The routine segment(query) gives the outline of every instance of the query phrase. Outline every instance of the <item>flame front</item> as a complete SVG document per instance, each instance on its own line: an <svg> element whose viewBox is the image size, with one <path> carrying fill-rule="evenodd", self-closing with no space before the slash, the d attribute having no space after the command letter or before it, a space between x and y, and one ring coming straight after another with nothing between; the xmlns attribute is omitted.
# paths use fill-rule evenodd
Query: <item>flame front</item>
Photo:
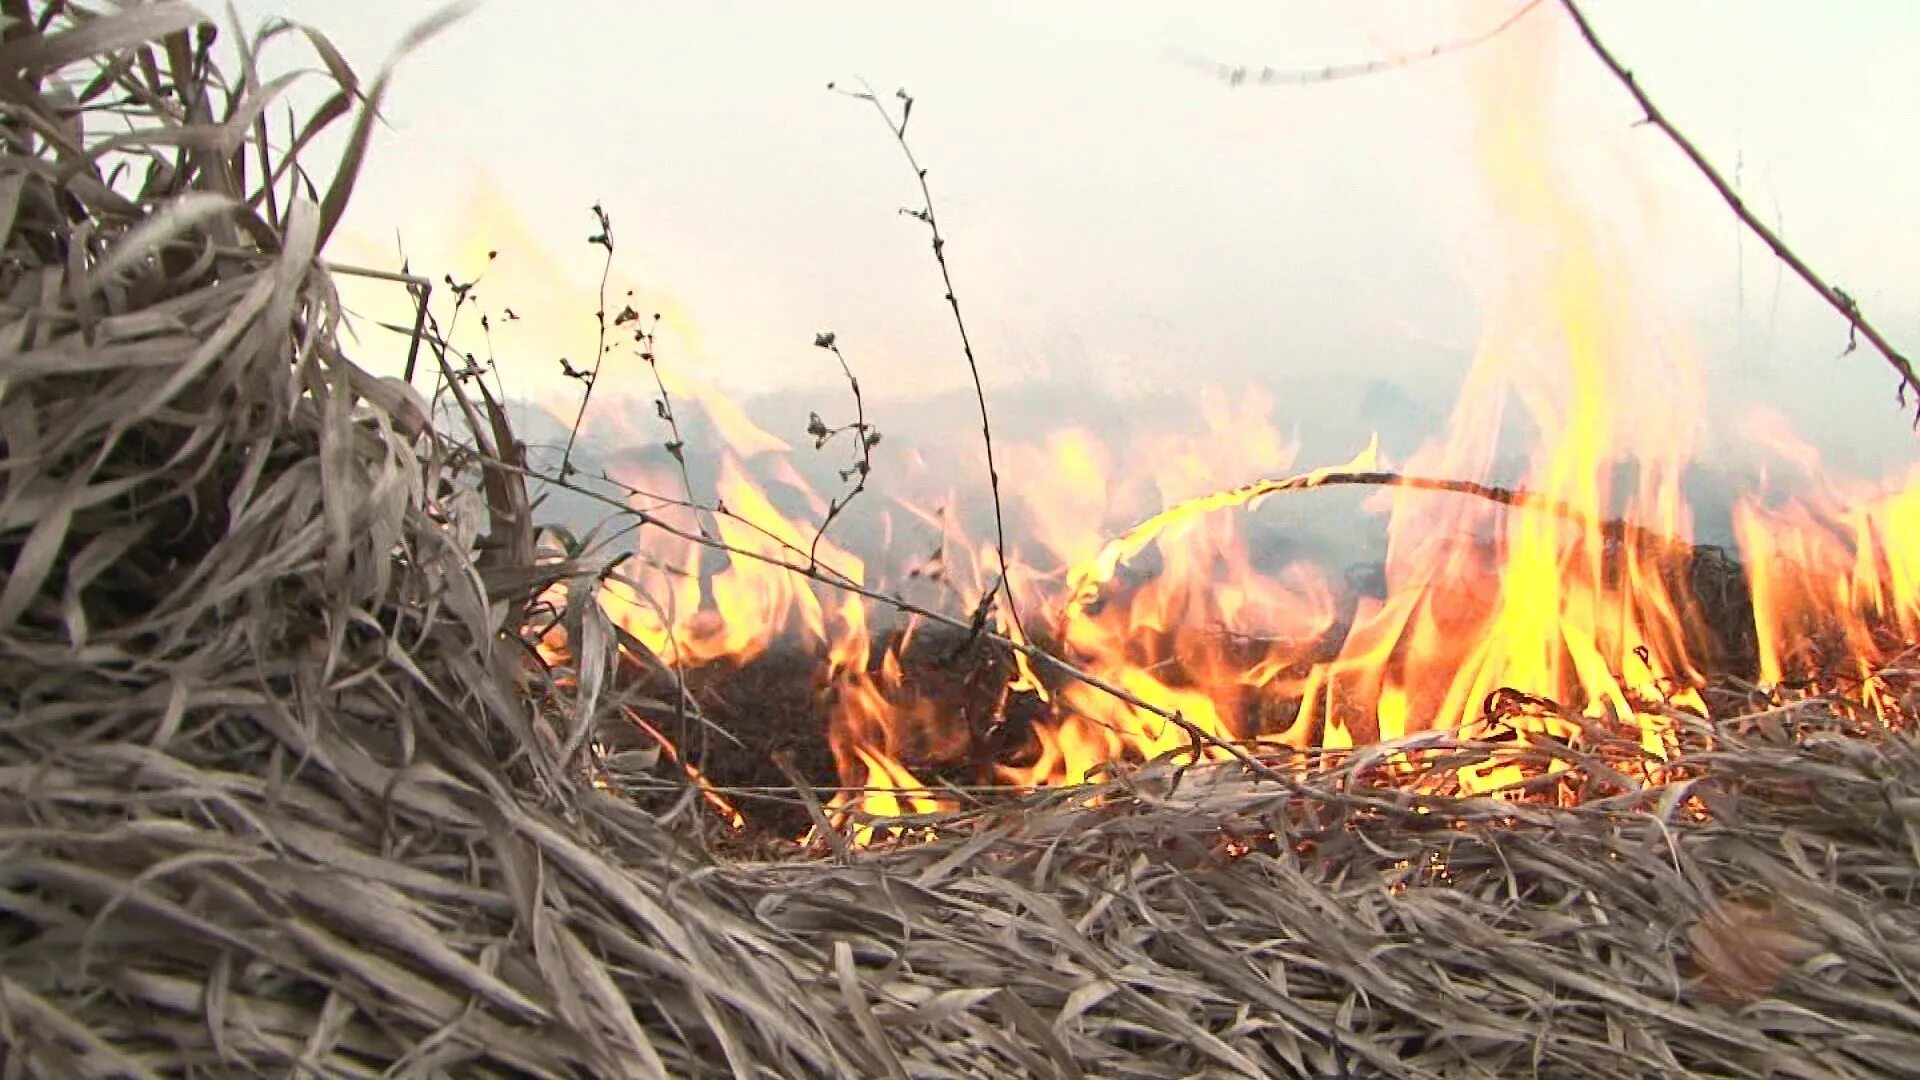
<svg viewBox="0 0 1920 1080"><path fill-rule="evenodd" d="M1880 721L1894 720L1905 711L1887 677L1906 665L1920 639L1920 552L1910 540L1920 529L1920 467L1915 467L1900 483L1879 488L1825 486L1821 498L1769 506L1758 496L1743 500L1734 512L1738 545L1749 574L1754 611L1754 632L1760 680L1765 686L1855 697Z"/></svg>
<svg viewBox="0 0 1920 1080"><path fill-rule="evenodd" d="M780 640L819 656L819 699L842 792L824 808L861 843L877 836L876 819L954 810L959 797L937 777L1026 788L1083 783L1118 765L1168 756L1349 748L1439 728L1514 746L1579 745L1596 729L1638 742L1644 779L1657 782L1684 716L1705 717L1708 673L1739 665L1740 646L1709 618L1691 589L1692 523L1680 486L1706 396L1687 351L1650 319L1660 299L1617 242L1619 223L1601 224L1580 199L1582 175L1559 157L1552 35L1529 23L1501 64L1475 67L1476 152L1494 214L1484 236L1483 336L1444 435L1398 466L1398 476L1473 478L1486 485L1468 493L1393 482L1375 444L1347 464L1282 480L1296 453L1257 394L1208 398L1198 436L1140 435L1114 442L1066 428L1010 450L1005 478L1015 540L1006 581L1020 618L993 597L999 555L939 510L908 504L915 528L938 530L940 547L903 577L869 581L865 564L817 533L829 507L786 462L784 446L709 391L693 399L729 441L713 491L726 513L701 515L649 503L662 524L600 599L609 614L662 659L684 668L753 662ZM1813 497L1750 496L1736 508L1734 527L1752 601L1753 673L1769 693L1843 693L1879 722L1901 721L1910 708L1887 675L1920 639L1919 467L1885 490L1849 490L1818 474L1817 455L1780 437L1773 449L1822 485ZM1385 484L1372 506L1385 512L1384 588L1369 596L1333 580L1314 559L1276 559L1243 532L1264 501L1322 485ZM915 641L938 654L977 643L984 632L1006 642L992 694L933 694L916 687ZM824 580L833 576L864 588L934 588L946 634L923 616L870 627L867 601ZM1462 791L1514 795L1523 771L1497 762L1459 773ZM1056 655L1092 679L1066 678L1026 649ZM635 488L671 491L672 476L633 476ZM1159 508L1139 512L1143 479Z"/></svg>
<svg viewBox="0 0 1920 1080"><path fill-rule="evenodd" d="M1491 283L1485 333L1446 438L1414 457L1408 471L1433 476L1489 476L1508 403L1517 402L1536 443L1519 485L1536 498L1527 509L1510 508L1404 488L1392 497L1387 600L1360 614L1338 659L1314 671L1291 741L1365 742L1405 735L1408 723L1473 730L1496 724L1525 741L1541 736L1570 741L1578 732L1573 720L1538 711L1495 715L1488 702L1500 690L1556 702L1593 720L1636 726L1644 749L1657 758L1666 754L1668 708L1703 711L1683 626L1692 602L1669 572L1691 537L1678 488L1681 468L1690 454L1683 389L1698 381L1681 356L1647 347L1630 322L1632 272L1616 261L1577 202L1577 179L1558 165L1547 109L1553 93L1551 52L1544 46L1516 53L1516 62L1479 70L1481 96L1500 105L1481 109L1477 150L1503 233L1492 238L1501 278ZM1615 490L1625 460L1635 464L1632 488Z"/></svg>

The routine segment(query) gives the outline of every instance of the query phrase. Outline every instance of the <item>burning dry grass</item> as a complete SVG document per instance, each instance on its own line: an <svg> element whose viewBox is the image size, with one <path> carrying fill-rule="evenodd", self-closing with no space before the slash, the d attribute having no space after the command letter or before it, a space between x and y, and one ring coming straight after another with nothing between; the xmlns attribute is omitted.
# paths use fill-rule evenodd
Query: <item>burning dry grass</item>
<svg viewBox="0 0 1920 1080"><path fill-rule="evenodd" d="M1593 797L1576 810L1429 795L1381 750L1366 750L1287 785L1253 784L1232 769L1138 772L1101 793L1056 792L947 824L934 840L843 859L752 865L716 861L685 841L690 802L653 812L593 789L562 750L619 705L608 679L614 639L590 613L574 615L580 679L562 692L530 680L521 616L542 586L593 567L534 564L526 498L493 449L513 445L489 399L461 400L465 430L424 430L418 401L356 369L336 341L337 302L315 252L342 210L355 157L325 194L292 179L293 155L263 148L265 87L222 83L186 10L159 4L103 16L13 2L0 58L5 335L0 361L0 543L9 565L0 612L0 1073L9 1076L707 1076L1303 1075L1348 1076L1897 1075L1919 1059L1920 750L1909 737L1845 738L1817 701L1721 727L1711 746L1673 762L1674 784ZM342 92L323 119L372 96L322 43L318 52ZM108 110L132 116L135 136L102 134Z"/></svg>

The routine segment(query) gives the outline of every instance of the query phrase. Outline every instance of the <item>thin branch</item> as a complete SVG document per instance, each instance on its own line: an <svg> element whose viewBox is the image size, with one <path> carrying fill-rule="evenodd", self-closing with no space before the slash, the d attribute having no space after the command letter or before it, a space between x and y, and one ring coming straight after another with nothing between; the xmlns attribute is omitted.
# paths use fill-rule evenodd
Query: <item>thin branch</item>
<svg viewBox="0 0 1920 1080"><path fill-rule="evenodd" d="M999 572L995 586L981 601L981 612L987 611L993 591L997 591L1004 597L1009 618L1022 637L1026 636L1011 589L1003 509L988 407L978 364L964 320L945 253L946 240L938 225L935 207L927 180L928 170L920 165L905 134L915 100L902 89L896 91L896 97L904 103L897 124L870 85L863 82L861 92L841 90L829 83L829 89L871 103L895 139L914 174L923 198L922 209L901 211L919 220L930 229L932 250L945 288L944 298L951 309L976 394L990 483L995 530L995 545Z"/></svg>
<svg viewBox="0 0 1920 1080"><path fill-rule="evenodd" d="M606 338L608 323L606 309L606 292L614 250L614 241L610 219L601 205L595 204L591 209L601 230L589 238L589 244L601 246L606 250L599 287L596 316L598 327L598 342L595 359L591 369L584 371L573 369L563 357L561 363L564 374L584 382L584 388L575 421L570 427L559 473L563 477L572 474L571 455L607 351Z"/></svg>
<svg viewBox="0 0 1920 1080"><path fill-rule="evenodd" d="M1920 378L1909 359L1893 347L1861 311L1856 301L1843 290L1829 284L1752 213L1728 181L1711 165L1693 143L1665 118L1633 75L1599 40L1575 0L1560 0L1588 46L1626 88L1645 115L1645 122L1661 130L1683 153L1741 221L1850 325L1850 332L1866 338L1897 372L1902 382L1897 397L1904 408L1908 404L1907 391L1914 391L1915 424L1920 424ZM1847 351L1851 352L1855 344L1850 340Z"/></svg>
<svg viewBox="0 0 1920 1080"><path fill-rule="evenodd" d="M1306 85L1363 77L1406 68L1428 60L1474 48L1495 39L1540 5L1544 0L1527 0L1520 7L1496 25L1474 36L1436 44L1427 49L1359 62L1308 69L1280 70L1265 66L1255 72L1243 65L1229 65L1186 54L1177 55L1177 59L1188 66L1212 70L1221 79L1236 87L1248 83L1256 85Z"/></svg>
<svg viewBox="0 0 1920 1080"><path fill-rule="evenodd" d="M1319 470L1278 479L1261 479L1235 488L1209 493L1165 508L1104 545L1095 557L1080 564L1091 569L1076 580L1069 580L1063 620L1097 599L1098 591L1118 565L1143 550L1172 525L1197 513L1213 512L1243 506L1275 493L1341 486L1393 487L1467 495L1506 506L1536 510L1577 523L1592 523L1594 517L1562 501L1530 491L1448 478L1417 476L1381 471ZM1599 523L1604 542L1624 543L1641 550L1668 550L1685 545L1683 541L1622 519Z"/></svg>
<svg viewBox="0 0 1920 1080"><path fill-rule="evenodd" d="M831 351L836 358L849 385L855 408L855 421L850 425L830 427L815 413L810 416L808 434L814 437L816 450L824 448L829 442L843 432L852 431L856 439L856 458L849 467L840 473L843 481L853 480L853 488L844 496L830 499L826 517L816 532L808 553L809 564L817 564L817 549L834 520L864 491L872 470L872 449L880 442L881 434L867 423L859 382L837 343L835 334L829 331L817 334L814 343L816 347Z"/></svg>
<svg viewBox="0 0 1920 1080"><path fill-rule="evenodd" d="M642 348L639 354L649 367L660 395L655 401L657 417L667 424L671 438L663 447L677 463L687 500L684 505L696 510L696 522L703 532L707 529L705 518L701 517L685 455L685 442L670 395L658 365L655 345L660 314L655 313L650 324L634 330L635 342ZM615 319L615 326L639 320L638 313L628 304Z"/></svg>
<svg viewBox="0 0 1920 1080"><path fill-rule="evenodd" d="M478 297L473 291L483 279L498 253L490 250L487 263L476 276L466 282L458 282L449 273L442 278L454 299L454 308L443 331L437 317L425 303L426 293L421 293L422 301L415 318L422 323L423 337L415 341L426 340L442 354L438 357L444 378L436 386L432 398L436 403L442 394L452 389L452 382L458 380L480 380L485 373L472 353L459 350L452 343L460 319L470 302L477 305ZM457 370L445 361L448 354L465 361ZM484 326L487 317L483 313L481 317ZM500 393L504 399L504 386Z"/></svg>

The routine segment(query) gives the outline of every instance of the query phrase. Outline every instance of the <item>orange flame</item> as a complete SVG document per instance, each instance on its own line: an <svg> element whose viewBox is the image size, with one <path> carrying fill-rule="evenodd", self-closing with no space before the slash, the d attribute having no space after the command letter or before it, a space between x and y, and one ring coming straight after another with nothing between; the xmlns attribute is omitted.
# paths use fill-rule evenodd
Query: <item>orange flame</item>
<svg viewBox="0 0 1920 1080"><path fill-rule="evenodd" d="M1797 688L1815 692L1844 692L1849 686L1882 721L1894 720L1895 703L1887 698L1880 674L1920 643L1920 549L1906 540L1920 530L1920 466L1908 471L1903 483L1878 490L1856 488L1841 498L1831 484L1822 498L1767 507L1756 496L1743 500L1734 511L1737 541L1750 578L1760 682L1776 689Z"/></svg>

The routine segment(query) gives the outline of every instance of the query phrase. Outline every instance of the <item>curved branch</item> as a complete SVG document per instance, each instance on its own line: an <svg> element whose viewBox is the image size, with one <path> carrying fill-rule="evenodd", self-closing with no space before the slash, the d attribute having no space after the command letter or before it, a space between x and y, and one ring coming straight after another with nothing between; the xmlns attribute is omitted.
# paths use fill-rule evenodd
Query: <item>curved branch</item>
<svg viewBox="0 0 1920 1080"><path fill-rule="evenodd" d="M1062 619L1069 619L1094 601L1120 564L1138 554L1175 523L1202 514L1244 506L1275 493L1338 486L1398 487L1419 490L1462 494L1505 505L1542 511L1578 523L1592 523L1593 517L1563 502L1534 492L1448 478L1407 475L1384 471L1324 469L1278 479L1266 479L1184 500L1153 515L1107 543L1092 559L1084 561L1068 577L1068 602L1063 606ZM1642 547L1680 547L1681 541L1624 520L1600 522L1603 538Z"/></svg>
<svg viewBox="0 0 1920 1080"><path fill-rule="evenodd" d="M1471 37L1438 43L1424 50L1313 69L1278 70L1267 66L1255 71L1243 65L1229 65L1191 56L1180 58L1189 66L1212 69L1221 79L1236 87L1249 82L1258 85L1305 85L1344 80L1402 69L1432 59L1473 48L1495 39L1541 4L1544 0L1527 0L1521 6L1496 25Z"/></svg>

